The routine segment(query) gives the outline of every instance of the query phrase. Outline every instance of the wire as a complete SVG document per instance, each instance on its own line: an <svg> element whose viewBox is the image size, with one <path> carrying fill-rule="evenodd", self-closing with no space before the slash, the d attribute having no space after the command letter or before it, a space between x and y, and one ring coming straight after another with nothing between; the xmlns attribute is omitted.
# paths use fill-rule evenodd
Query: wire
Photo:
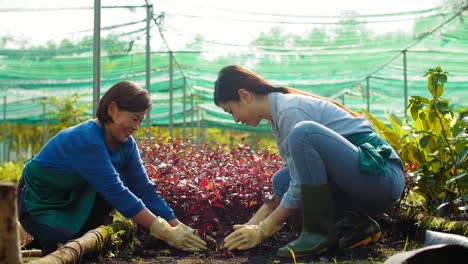
<svg viewBox="0 0 468 264"><path fill-rule="evenodd" d="M118 28L133 25L138 24L146 21L146 19L143 19L143 20L131 22L126 23L122 24L113 25L105 27L101 27L101 30L109 30ZM95 29L88 29L90 30L85 30L73 32L71 33L78 33L91 32Z"/></svg>
<svg viewBox="0 0 468 264"><path fill-rule="evenodd" d="M342 18L342 16L341 15L331 16L321 16L313 15L315 16L298 15L280 14L272 13L268 13L254 12L234 10L230 9L218 8L218 10L230 12L234 13L245 14L257 15L268 16L289 17L300 18ZM358 15L354 16L355 18L378 17L397 16L410 15L426 13L433 12L439 9L440 9L440 7L436 7L430 9L414 11L403 12L395 13L371 14L367 15Z"/></svg>
<svg viewBox="0 0 468 264"><path fill-rule="evenodd" d="M168 50L171 57L174 61L174 63L179 67L177 67L182 75L182 76L188 80L190 80L189 79L183 70L181 66L178 62L175 56L173 55L174 53L171 48L166 39L162 31L162 27L161 24L163 24L165 14L164 12L155 17L153 16L154 23L155 23L158 29L159 34Z"/></svg>
<svg viewBox="0 0 468 264"><path fill-rule="evenodd" d="M329 22L307 21L289 21L281 20L277 21L273 20L243 19L224 17L216 17L202 16L182 14L174 14L171 16L176 16L183 17L199 19L199 18L221 20L239 22L259 23L276 24L289 24L294 25L292 24L307 25L346 25L353 26L359 24L368 24L387 23L407 21L412 21L416 19L416 18L406 18L386 20L375 20L371 21L363 20L356 20L360 16L346 16L338 17L345 21ZM428 17L434 17L444 15L447 13L437 13L433 15L429 15ZM352 19L352 21L347 20L347 18ZM422 17L417 17L418 18Z"/></svg>
<svg viewBox="0 0 468 264"><path fill-rule="evenodd" d="M396 59L401 55L401 53L410 49L420 42L428 36L429 36L460 15L468 8L468 4L465 4L465 6L461 7L457 13L456 13L448 19L437 26L432 30L420 36L418 36L416 40L412 43L411 43L401 50L398 54L391 58L386 62L382 65L380 66L369 74L367 75L370 77L385 67Z"/></svg>
<svg viewBox="0 0 468 264"><path fill-rule="evenodd" d="M58 7L56 8L0 8L0 12L44 12L55 11L74 10L85 10L94 9L94 7ZM104 6L100 8L102 9L106 9L123 8L141 8L146 6Z"/></svg>

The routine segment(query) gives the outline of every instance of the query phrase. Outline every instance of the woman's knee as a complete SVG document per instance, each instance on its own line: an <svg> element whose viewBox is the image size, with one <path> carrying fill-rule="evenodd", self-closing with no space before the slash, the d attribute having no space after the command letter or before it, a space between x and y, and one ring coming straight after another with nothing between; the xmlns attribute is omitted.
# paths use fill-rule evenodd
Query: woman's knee
<svg viewBox="0 0 468 264"><path fill-rule="evenodd" d="M302 121L304 122L300 122L293 127L289 133L288 138L288 143L291 151L292 150L296 149L300 146L305 142L304 139L308 138L309 135L321 131L323 125L317 123L312 121ZM308 144L311 144L310 140L307 140Z"/></svg>
<svg viewBox="0 0 468 264"><path fill-rule="evenodd" d="M284 194L288 189L290 181L289 169L287 168L283 168L275 173L272 178L273 193L280 199L282 198Z"/></svg>

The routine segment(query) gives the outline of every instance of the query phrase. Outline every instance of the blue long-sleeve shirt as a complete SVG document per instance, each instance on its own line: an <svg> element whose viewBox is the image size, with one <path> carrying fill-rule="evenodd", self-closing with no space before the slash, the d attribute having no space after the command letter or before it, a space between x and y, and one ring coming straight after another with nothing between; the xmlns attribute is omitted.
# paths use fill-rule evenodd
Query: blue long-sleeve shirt
<svg viewBox="0 0 468 264"><path fill-rule="evenodd" d="M121 158L120 149L110 151L106 145L101 127L91 119L75 126L65 129L52 138L32 160L45 167L64 173L79 173L91 186L96 191L125 217L131 218L146 207L153 213L162 217L168 221L176 218L173 211L168 205L155 191L153 184L149 179L143 165L135 140L131 136L123 145L124 163Z"/></svg>

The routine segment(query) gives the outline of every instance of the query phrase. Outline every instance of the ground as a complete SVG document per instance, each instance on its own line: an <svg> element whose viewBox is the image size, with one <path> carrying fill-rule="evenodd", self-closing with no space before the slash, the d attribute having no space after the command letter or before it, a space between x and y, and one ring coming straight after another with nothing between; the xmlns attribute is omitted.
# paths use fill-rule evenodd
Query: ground
<svg viewBox="0 0 468 264"><path fill-rule="evenodd" d="M420 247L419 243L415 241L406 242L405 237L400 237L389 231L384 230L383 235L380 241L359 248L347 250L335 250L312 257L304 258L297 258L296 262L292 259L280 258L275 255L277 249L289 241L291 234L286 231L280 231L274 236L255 248L245 251L212 250L200 253L189 253L173 249L164 243L140 234L137 236L141 243L135 246L135 251L132 253L128 251L115 252L108 256L91 259L85 263L102 263L113 264L134 263L203 264L219 264L238 263L253 264L274 263L374 263L382 263L389 257L399 252L414 249Z"/></svg>

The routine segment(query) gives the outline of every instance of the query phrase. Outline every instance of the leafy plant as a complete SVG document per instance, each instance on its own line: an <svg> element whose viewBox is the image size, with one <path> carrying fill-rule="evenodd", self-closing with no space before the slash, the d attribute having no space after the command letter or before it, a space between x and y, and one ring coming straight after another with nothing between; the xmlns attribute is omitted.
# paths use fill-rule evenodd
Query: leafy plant
<svg viewBox="0 0 468 264"><path fill-rule="evenodd" d="M387 120L389 121L390 127L377 120L369 113L365 113L372 122L377 131L395 148L404 163L407 174L407 187L421 195L425 200L426 209L436 211L439 216L452 216L464 214L467 209L465 205L466 197L464 192L468 185L467 169L468 165L467 157L468 153L468 111L461 111L457 114L450 107L449 100L442 97L447 80L448 72L444 71L439 67L425 71L424 77L427 77L427 88L431 95L431 99L420 96L412 96L409 101L408 109L409 117L402 120L398 119L395 115L386 113Z"/></svg>
<svg viewBox="0 0 468 264"><path fill-rule="evenodd" d="M7 162L0 166L0 181L12 182L16 184L18 184L21 177L21 175L23 167L23 163L21 162Z"/></svg>
<svg viewBox="0 0 468 264"><path fill-rule="evenodd" d="M230 149L223 145L217 145L212 148L207 145L197 146L187 139L164 137L159 137L140 143L140 151L149 177L155 181L157 190L173 209L180 220L198 229L201 233L216 237L224 236L226 232L231 231L232 223L245 223L263 202L265 197L271 194L271 177L282 165L279 155L270 153L269 149L254 151L248 145L242 144Z"/></svg>
<svg viewBox="0 0 468 264"><path fill-rule="evenodd" d="M86 115L85 112L87 106L78 102L80 95L75 93L63 98L58 98L54 96L50 97L46 102L46 105L51 108L48 114L54 117L54 120L58 121L49 126L49 132L51 136L53 136L63 129L75 125L84 121L92 117Z"/></svg>

